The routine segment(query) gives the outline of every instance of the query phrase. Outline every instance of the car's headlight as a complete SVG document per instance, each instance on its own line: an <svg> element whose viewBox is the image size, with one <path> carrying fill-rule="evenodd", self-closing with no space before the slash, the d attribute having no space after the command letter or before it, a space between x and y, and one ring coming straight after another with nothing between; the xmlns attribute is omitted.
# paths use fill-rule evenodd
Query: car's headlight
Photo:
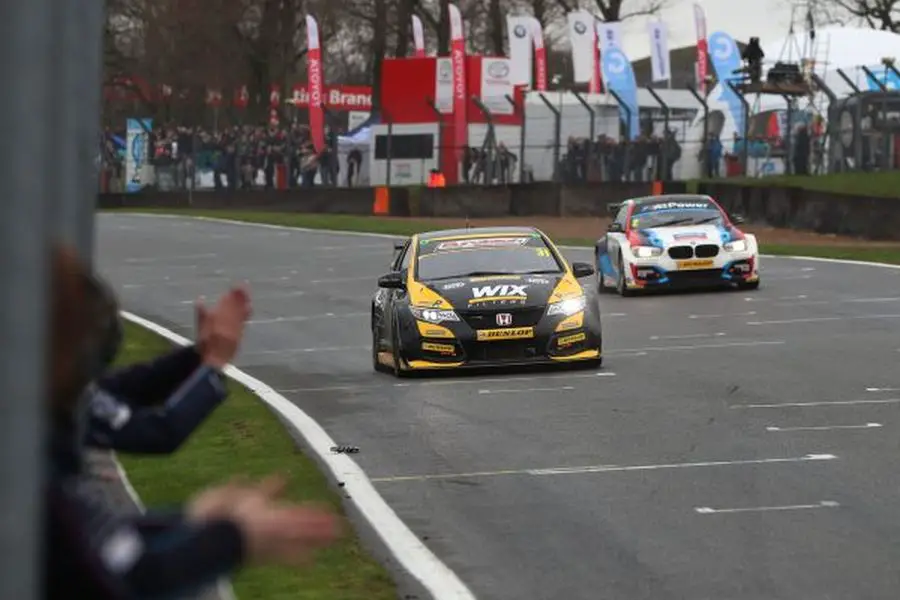
<svg viewBox="0 0 900 600"><path fill-rule="evenodd" d="M657 257L661 255L662 249L657 247L640 246L632 248L633 254L638 258L648 258Z"/></svg>
<svg viewBox="0 0 900 600"><path fill-rule="evenodd" d="M414 307L410 307L411 312L416 319L436 324L444 322L454 322L459 321L458 315L452 310Z"/></svg>
<svg viewBox="0 0 900 600"><path fill-rule="evenodd" d="M586 299L583 295L579 297L566 299L549 305L547 313L548 316L559 315L570 316L578 313L584 310L586 305Z"/></svg>
<svg viewBox="0 0 900 600"><path fill-rule="evenodd" d="M729 252L739 252L746 251L748 246L745 240L733 240L735 241L728 242L724 244L724 249Z"/></svg>

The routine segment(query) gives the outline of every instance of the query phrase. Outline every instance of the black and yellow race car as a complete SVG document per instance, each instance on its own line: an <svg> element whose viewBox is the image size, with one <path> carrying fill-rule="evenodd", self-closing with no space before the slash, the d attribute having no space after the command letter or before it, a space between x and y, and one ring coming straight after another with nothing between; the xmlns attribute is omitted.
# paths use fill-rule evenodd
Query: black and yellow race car
<svg viewBox="0 0 900 600"><path fill-rule="evenodd" d="M599 303L591 300L578 280L593 275L594 267L586 263L568 263L549 238L538 229L527 227L488 227L435 231L417 234L395 246L396 253L389 272L378 279L379 288L371 303L372 357L374 369L403 376L411 372L472 367L494 367L542 363L600 365L602 361L602 341Z"/></svg>

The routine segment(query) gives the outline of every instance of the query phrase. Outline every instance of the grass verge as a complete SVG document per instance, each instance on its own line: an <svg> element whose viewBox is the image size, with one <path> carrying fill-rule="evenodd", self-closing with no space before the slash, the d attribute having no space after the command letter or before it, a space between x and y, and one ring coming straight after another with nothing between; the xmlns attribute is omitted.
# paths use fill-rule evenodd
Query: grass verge
<svg viewBox="0 0 900 600"><path fill-rule="evenodd" d="M354 231L402 236L442 228L442 224L424 219L383 218L368 216L288 213L241 211L181 209L119 209L105 212L132 212L210 217L257 223L336 231ZM883 247L863 244L856 246L823 246L800 244L761 244L762 254L843 259L900 264L900 248ZM546 230L559 244L577 246L593 246L595 240L558 236L551 230Z"/></svg>
<svg viewBox="0 0 900 600"><path fill-rule="evenodd" d="M177 453L166 457L120 457L131 482L146 505L158 507L179 504L204 487L225 482L233 475L242 474L257 479L274 472L283 473L291 479L287 494L292 500L320 502L341 511L340 501L314 463L298 449L278 418L254 394L232 381L230 396ZM387 572L364 551L348 525L347 537L335 546L319 553L311 566L300 569L275 567L247 568L234 578L234 588L239 600L259 599L272 600L393 600L396 596L395 586ZM173 348L168 341L131 323L127 323L125 342L118 361L120 366L151 359Z"/></svg>

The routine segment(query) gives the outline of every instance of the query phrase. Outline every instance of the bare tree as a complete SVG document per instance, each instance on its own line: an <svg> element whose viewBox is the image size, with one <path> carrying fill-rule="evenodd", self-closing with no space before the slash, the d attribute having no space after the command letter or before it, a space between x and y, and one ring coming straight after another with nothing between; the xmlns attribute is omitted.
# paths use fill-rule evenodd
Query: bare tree
<svg viewBox="0 0 900 600"><path fill-rule="evenodd" d="M567 12L582 8L597 10L603 21L610 22L622 21L637 16L656 14L660 10L666 6L668 0L557 0L560 6Z"/></svg>
<svg viewBox="0 0 900 600"><path fill-rule="evenodd" d="M844 24L848 22L855 22L864 24L873 29L900 32L900 0L817 0L810 3L798 1L798 5L809 6L817 23L833 23Z"/></svg>

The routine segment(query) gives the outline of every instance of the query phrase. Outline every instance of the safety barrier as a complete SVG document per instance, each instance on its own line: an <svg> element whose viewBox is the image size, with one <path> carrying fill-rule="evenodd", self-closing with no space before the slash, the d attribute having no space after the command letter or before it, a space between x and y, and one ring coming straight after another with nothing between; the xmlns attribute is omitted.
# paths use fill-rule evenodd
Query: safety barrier
<svg viewBox="0 0 900 600"><path fill-rule="evenodd" d="M338 188L318 187L289 190L206 192L142 192L134 194L100 194L100 208L182 208L392 216L399 217L494 218L514 216L609 217L607 205L632 197L666 193L685 193L688 189L686 182L563 184L540 182L502 186L458 186L439 188L400 187L394 188ZM743 215L749 223L878 240L900 240L900 199L864 197L787 187L749 186L714 183L700 183L697 190L716 198L729 212Z"/></svg>

